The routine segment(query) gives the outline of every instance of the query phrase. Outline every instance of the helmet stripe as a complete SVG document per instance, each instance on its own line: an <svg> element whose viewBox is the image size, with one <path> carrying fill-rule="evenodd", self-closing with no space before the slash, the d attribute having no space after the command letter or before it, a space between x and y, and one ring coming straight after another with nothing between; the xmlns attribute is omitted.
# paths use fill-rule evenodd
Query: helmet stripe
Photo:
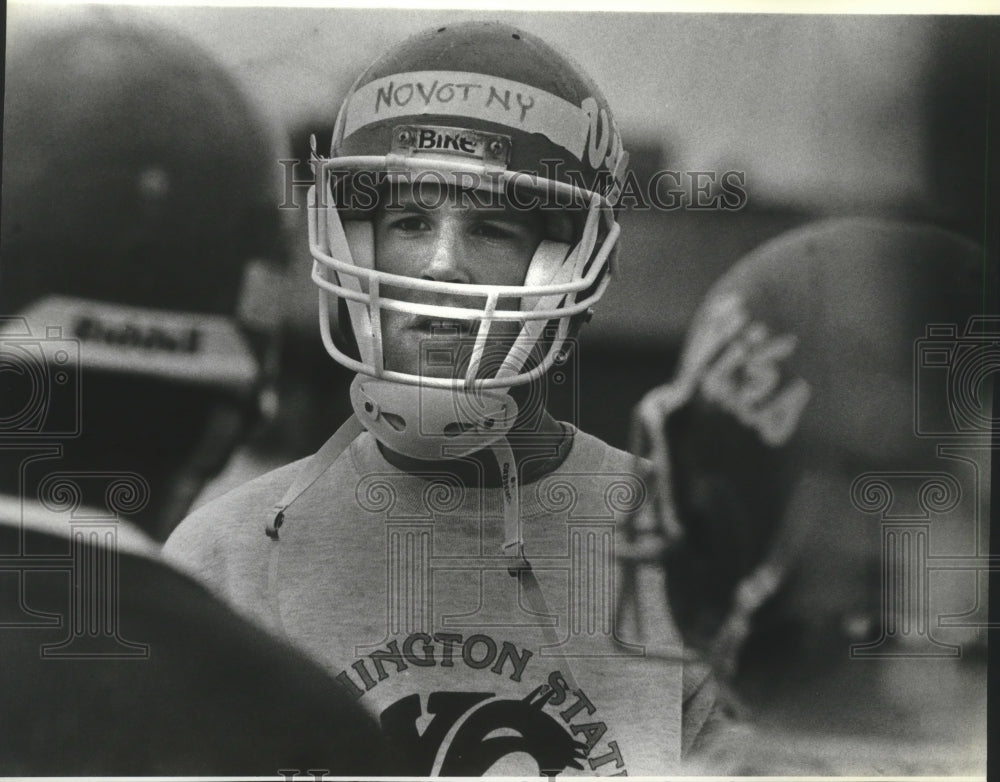
<svg viewBox="0 0 1000 782"><path fill-rule="evenodd" d="M483 74L453 71L421 71L397 74L377 79L357 89L349 100L343 132L345 138L364 127L382 121L422 115L435 115L469 117L505 126L521 132L542 134L583 163L592 119L583 108L541 89L518 82ZM610 134L603 127L605 138Z"/></svg>

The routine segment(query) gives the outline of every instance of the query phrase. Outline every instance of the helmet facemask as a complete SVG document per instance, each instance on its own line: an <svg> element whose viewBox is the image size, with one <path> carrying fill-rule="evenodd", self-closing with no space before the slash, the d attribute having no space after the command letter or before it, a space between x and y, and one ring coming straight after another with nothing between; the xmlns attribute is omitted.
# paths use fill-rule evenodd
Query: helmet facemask
<svg viewBox="0 0 1000 782"><path fill-rule="evenodd" d="M582 227L573 243L544 238L536 248L522 285L495 285L429 280L389 273L376 268L373 218L351 219L337 208L335 177L350 176L349 158L317 161L317 182L309 194L310 245L314 260L312 278L320 289L320 327L326 349L338 362L364 375L409 385L465 391L508 388L537 380L552 367L573 331L573 321L583 318L606 290L619 231L611 203L603 195L549 180L542 180L519 173L473 172L448 161L406 160L406 169L388 174L396 183L420 181L427 171L465 202L505 192L525 194L521 202L541 203L543 220L564 224L560 214L549 215L545 199L555 193L560 200L586 204ZM451 372L401 372L385 362L384 313L401 312L426 319L437 337L457 336L462 344ZM359 356L350 356L334 341L329 319L336 314L333 297L345 299ZM471 173L492 184L473 189L456 189L467 180L461 174Z"/></svg>

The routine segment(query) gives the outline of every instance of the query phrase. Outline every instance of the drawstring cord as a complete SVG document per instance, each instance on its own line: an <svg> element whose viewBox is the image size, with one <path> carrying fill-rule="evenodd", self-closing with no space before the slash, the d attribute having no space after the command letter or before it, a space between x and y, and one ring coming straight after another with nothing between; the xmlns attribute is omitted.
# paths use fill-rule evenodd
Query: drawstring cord
<svg viewBox="0 0 1000 782"><path fill-rule="evenodd" d="M504 521L504 541L501 546L501 552L507 560L507 573L518 580L518 588L533 612L541 616L555 616L550 610L539 582L525 553L520 506L520 492L515 461L508 440L504 437L495 442L491 447L500 471ZM575 691L579 688L567 659L557 650L562 642L556 633L553 625L543 624L541 629L546 642L547 655L561 660L560 670L568 685Z"/></svg>

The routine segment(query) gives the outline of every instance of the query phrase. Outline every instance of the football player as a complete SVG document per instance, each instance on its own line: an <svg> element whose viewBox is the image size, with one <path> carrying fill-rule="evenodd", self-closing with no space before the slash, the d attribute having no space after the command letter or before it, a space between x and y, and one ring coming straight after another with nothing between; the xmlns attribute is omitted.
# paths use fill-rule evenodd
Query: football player
<svg viewBox="0 0 1000 782"><path fill-rule="evenodd" d="M395 46L358 77L337 116L330 158L316 156L309 208L313 277L320 289L320 328L329 354L357 374L350 391L355 416L312 457L275 471L200 509L177 528L165 549L218 591L325 662L347 692L380 714L389 772L406 775L506 773L662 774L677 769L683 750L695 745L711 721L712 683L685 665L668 615L662 611L647 644L622 632L616 619L615 549L620 521L645 497L630 456L549 415L544 403L546 382L565 382L572 339L610 282L619 234L615 201L627 160L611 109L596 84L566 57L530 33L500 23L465 23L432 29Z"/></svg>
<svg viewBox="0 0 1000 782"><path fill-rule="evenodd" d="M675 380L648 393L636 410L636 449L650 458L651 513L634 515L631 534L650 551L659 543L667 574L669 600L686 644L712 662L761 731L734 753L705 764L716 773L788 774L983 773L985 766L985 670L982 659L988 536L982 502L988 484L991 374L997 371L987 319L990 268L980 247L940 228L872 219L836 219L808 225L768 242L735 265L710 291L690 327Z"/></svg>
<svg viewBox="0 0 1000 782"><path fill-rule="evenodd" d="M326 768L341 773L374 773L378 758L376 725L318 666L238 616L191 578L164 564L157 549L207 479L221 467L267 403L277 322L259 307L259 286L280 276L285 242L276 207L276 144L231 77L202 51L164 31L138 27L128 19L99 14L70 24L48 22L19 32L6 74L0 296L0 653L4 705L0 719L0 775L277 775L280 769Z"/></svg>

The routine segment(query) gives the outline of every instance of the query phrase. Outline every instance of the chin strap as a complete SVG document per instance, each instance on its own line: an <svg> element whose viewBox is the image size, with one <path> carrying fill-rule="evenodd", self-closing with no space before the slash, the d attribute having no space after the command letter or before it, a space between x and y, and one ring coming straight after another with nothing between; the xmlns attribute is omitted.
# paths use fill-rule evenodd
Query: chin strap
<svg viewBox="0 0 1000 782"><path fill-rule="evenodd" d="M265 527L265 534L276 542L279 538L279 528L283 525L286 509L322 476L336 460L342 452L346 450L354 439L364 431L360 421L352 415L337 431L306 463L280 501L270 509Z"/></svg>

